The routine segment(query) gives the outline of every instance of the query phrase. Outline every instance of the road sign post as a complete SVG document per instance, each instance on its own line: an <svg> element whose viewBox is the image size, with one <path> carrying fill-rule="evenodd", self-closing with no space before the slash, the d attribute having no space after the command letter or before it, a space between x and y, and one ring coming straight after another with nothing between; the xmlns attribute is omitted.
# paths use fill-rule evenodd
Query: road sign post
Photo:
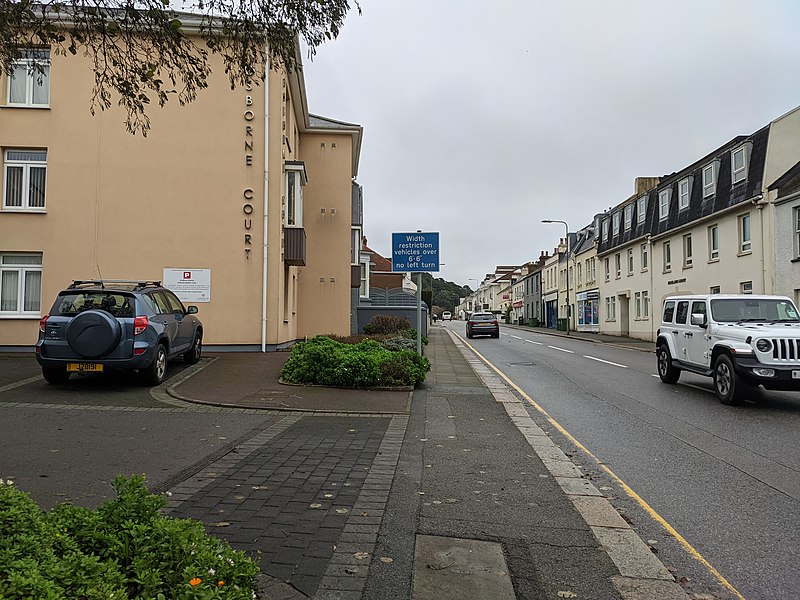
<svg viewBox="0 0 800 600"><path fill-rule="evenodd" d="M439 232L424 232L419 231L412 233L392 233L392 272L400 272L417 273L417 348L418 354L422 355L422 345L421 341L422 331L422 313L421 309L422 299L422 272L439 272Z"/></svg>

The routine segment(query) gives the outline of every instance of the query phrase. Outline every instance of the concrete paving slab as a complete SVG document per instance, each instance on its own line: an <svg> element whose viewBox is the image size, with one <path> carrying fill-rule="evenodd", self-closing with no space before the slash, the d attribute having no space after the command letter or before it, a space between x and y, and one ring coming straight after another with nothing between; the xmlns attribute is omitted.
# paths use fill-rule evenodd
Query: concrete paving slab
<svg viewBox="0 0 800 600"><path fill-rule="evenodd" d="M417 535L414 565L413 596L414 600L461 600L465 598L491 598L495 600L515 600L516 598L502 550L499 544L492 542L433 536Z"/></svg>
<svg viewBox="0 0 800 600"><path fill-rule="evenodd" d="M656 556L652 553L648 547L632 529L612 529L597 527L592 527L593 532L601 544L607 551L612 560L624 577L672 581L673 577Z"/></svg>
<svg viewBox="0 0 800 600"><path fill-rule="evenodd" d="M612 581L621 594L624 600L640 600L643 598L656 598L659 600L688 600L690 596L676 583L667 581L643 579L633 579L620 576L612 578Z"/></svg>
<svg viewBox="0 0 800 600"><path fill-rule="evenodd" d="M622 529L627 529L631 527L620 515L614 507L605 498L588 496L573 496L571 500L584 519L590 526L615 528Z"/></svg>

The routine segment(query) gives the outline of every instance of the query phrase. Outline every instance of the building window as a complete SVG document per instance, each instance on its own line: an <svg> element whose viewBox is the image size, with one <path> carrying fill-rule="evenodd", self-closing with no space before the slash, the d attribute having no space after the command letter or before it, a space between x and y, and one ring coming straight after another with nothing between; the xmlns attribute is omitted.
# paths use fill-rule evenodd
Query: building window
<svg viewBox="0 0 800 600"><path fill-rule="evenodd" d="M669 213L669 205L671 189L666 189L659 192L659 219L666 219Z"/></svg>
<svg viewBox="0 0 800 600"><path fill-rule="evenodd" d="M747 179L747 159L748 157L747 146L742 146L731 151L732 183L737 183Z"/></svg>
<svg viewBox="0 0 800 600"><path fill-rule="evenodd" d="M360 266L360 282L359 295L362 297L369 297L369 263L366 261L361 261Z"/></svg>
<svg viewBox="0 0 800 600"><path fill-rule="evenodd" d="M687 234L683 236L683 264L684 268L691 267L693 262L692 239L691 234Z"/></svg>
<svg viewBox="0 0 800 600"><path fill-rule="evenodd" d="M628 277L629 276L633 275L634 267L634 253L631 247L627 252L628 273Z"/></svg>
<svg viewBox="0 0 800 600"><path fill-rule="evenodd" d="M596 281L596 262L595 257L589 260L591 260L591 273L592 281ZM800 223L800 220L797 222Z"/></svg>
<svg viewBox="0 0 800 600"><path fill-rule="evenodd" d="M648 244L646 243L641 245L640 258L641 264L641 268L643 272L647 271L649 267Z"/></svg>
<svg viewBox="0 0 800 600"><path fill-rule="evenodd" d="M709 227L708 228L709 258L709 262L719 260L719 236L718 227L716 224Z"/></svg>
<svg viewBox="0 0 800 600"><path fill-rule="evenodd" d="M362 242L361 229L354 226L351 230L351 265L358 265L360 261L360 250L362 246Z"/></svg>
<svg viewBox="0 0 800 600"><path fill-rule="evenodd" d="M21 51L22 56L10 64L6 101L9 106L49 107L50 52L46 50L26 49Z"/></svg>
<svg viewBox="0 0 800 600"><path fill-rule="evenodd" d="M663 272L671 272L671 249L669 241L663 243Z"/></svg>
<svg viewBox="0 0 800 600"><path fill-rule="evenodd" d="M710 289L710 293L713 294L720 294L721 292L721 287L719 286L711 286Z"/></svg>
<svg viewBox="0 0 800 600"><path fill-rule="evenodd" d="M716 163L713 163L703 168L702 172L703 192L703 198L705 198L714 195L716 186Z"/></svg>
<svg viewBox="0 0 800 600"><path fill-rule="evenodd" d="M285 222L286 226L303 227L303 197L302 188L306 185L307 181L304 163L292 161L291 163L287 162L285 166L286 180L286 189Z"/></svg>
<svg viewBox="0 0 800 600"><path fill-rule="evenodd" d="M577 264L577 284L580 285L582 284L582 265L579 261Z"/></svg>
<svg viewBox="0 0 800 600"><path fill-rule="evenodd" d="M608 219L606 219L602 221L602 233L601 238L603 239L607 239L608 237L609 227L609 223Z"/></svg>
<svg viewBox="0 0 800 600"><path fill-rule="evenodd" d="M604 260L605 272L605 280L606 282L610 281L610 263L609 258L605 258Z"/></svg>
<svg viewBox="0 0 800 600"><path fill-rule="evenodd" d="M649 295L649 291L642 291L642 299L643 319L649 319L649 306L650 302Z"/></svg>
<svg viewBox="0 0 800 600"><path fill-rule="evenodd" d="M795 256L800 257L800 207L796 207L794 210L794 214L795 244L796 245L795 252Z"/></svg>
<svg viewBox="0 0 800 600"><path fill-rule="evenodd" d="M646 214L647 200L647 196L641 196L637 201L637 222L640 224L645 221Z"/></svg>
<svg viewBox="0 0 800 600"><path fill-rule="evenodd" d="M39 150L6 150L4 157L4 178L3 209L8 210L33 211L45 211L45 199L47 152Z"/></svg>
<svg viewBox="0 0 800 600"><path fill-rule="evenodd" d="M642 315L642 305L641 292L635 292L635 319L641 319Z"/></svg>
<svg viewBox="0 0 800 600"><path fill-rule="evenodd" d="M753 286L752 281L748 281L746 282L742 282L740 285L740 293L743 294L752 294L753 292Z"/></svg>
<svg viewBox="0 0 800 600"><path fill-rule="evenodd" d="M615 268L616 276L615 276L617 279L621 277L621 256L618 252L615 256Z"/></svg>
<svg viewBox="0 0 800 600"><path fill-rule="evenodd" d="M616 321L616 299L614 296L606 297L606 321Z"/></svg>
<svg viewBox="0 0 800 600"><path fill-rule="evenodd" d="M687 177L681 180L678 184L678 209L683 210L689 207L690 199L691 187L690 178Z"/></svg>
<svg viewBox="0 0 800 600"><path fill-rule="evenodd" d="M0 257L0 316L39 316L40 310L42 266L42 254L2 253Z"/></svg>
<svg viewBox="0 0 800 600"><path fill-rule="evenodd" d="M632 224L633 208L633 204L628 204L624 210L624 228L626 231L630 229Z"/></svg>
<svg viewBox="0 0 800 600"><path fill-rule="evenodd" d="M615 237L619 234L620 222L620 214L619 212L615 212L612 217L613 227L613 236Z"/></svg>
<svg viewBox="0 0 800 600"><path fill-rule="evenodd" d="M739 216L739 236L740 254L743 254L751 252L752 245L751 240L750 215L749 213L744 215Z"/></svg>

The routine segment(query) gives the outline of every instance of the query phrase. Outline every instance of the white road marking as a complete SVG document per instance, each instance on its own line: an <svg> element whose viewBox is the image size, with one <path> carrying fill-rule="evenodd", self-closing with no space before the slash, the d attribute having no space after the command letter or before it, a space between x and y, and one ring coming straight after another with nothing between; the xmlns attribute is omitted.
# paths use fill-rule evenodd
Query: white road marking
<svg viewBox="0 0 800 600"><path fill-rule="evenodd" d="M549 348L553 349L567 353L574 353L573 351L553 346L548 345Z"/></svg>
<svg viewBox="0 0 800 600"><path fill-rule="evenodd" d="M526 342L538 345L544 345L543 343L535 341L529 340L525 339L527 340L523 340Z"/></svg>
<svg viewBox="0 0 800 600"><path fill-rule="evenodd" d="M605 360L590 356L584 354L584 358L603 363L622 368L629 368L625 365Z"/></svg>
<svg viewBox="0 0 800 600"><path fill-rule="evenodd" d="M510 336L510 337L521 340L524 339L518 336L509 334Z"/></svg>

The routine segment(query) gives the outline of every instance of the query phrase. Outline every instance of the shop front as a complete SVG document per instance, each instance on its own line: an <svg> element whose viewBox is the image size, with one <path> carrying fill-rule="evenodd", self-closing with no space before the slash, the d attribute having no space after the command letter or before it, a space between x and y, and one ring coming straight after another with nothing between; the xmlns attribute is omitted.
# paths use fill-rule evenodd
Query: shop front
<svg viewBox="0 0 800 600"><path fill-rule="evenodd" d="M599 329L599 289L577 293L577 331L592 332L598 333Z"/></svg>

